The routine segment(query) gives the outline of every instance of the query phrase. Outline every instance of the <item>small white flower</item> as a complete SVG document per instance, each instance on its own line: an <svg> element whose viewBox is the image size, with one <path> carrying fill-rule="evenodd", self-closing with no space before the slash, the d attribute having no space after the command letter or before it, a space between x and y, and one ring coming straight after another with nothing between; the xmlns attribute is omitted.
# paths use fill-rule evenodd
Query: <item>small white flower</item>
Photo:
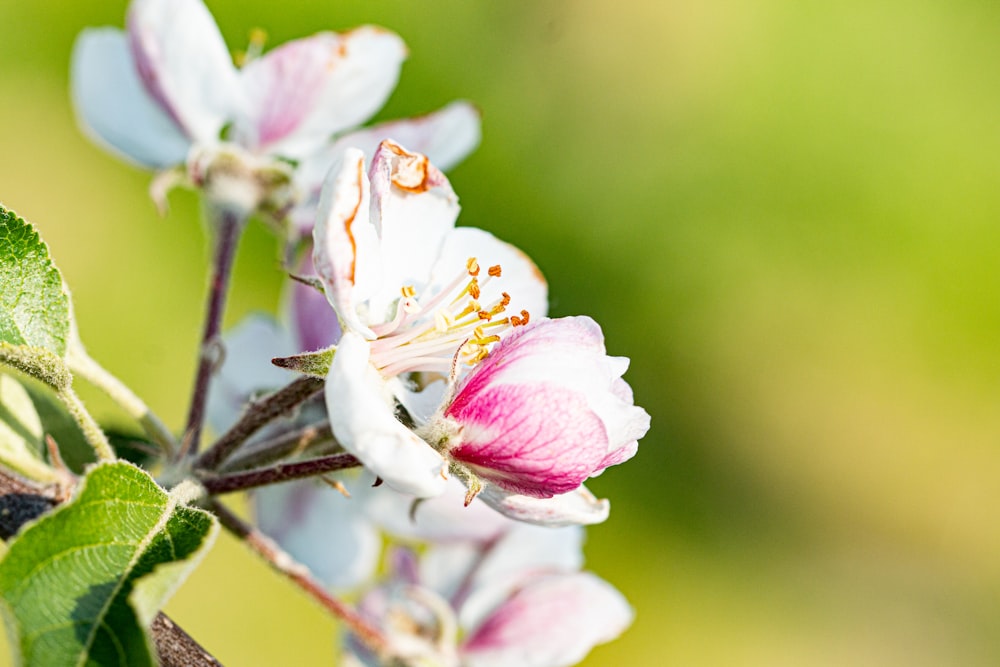
<svg viewBox="0 0 1000 667"><path fill-rule="evenodd" d="M380 108L395 86L407 51L399 36L369 25L343 34L324 32L283 45L259 57L248 57L242 67L235 66L216 24L201 0L133 0L128 10L126 31L110 28L87 29L78 38L72 58L72 96L82 128L95 141L126 160L148 168L165 171L152 190L161 201L168 186L181 181L203 188L213 203L261 211L280 219L291 212L292 219L307 227L314 214L319 186L334 156L348 144L372 150L377 141L393 134L418 144L453 165L475 147L479 139L479 115L468 103L456 103L423 118L389 123L350 133Z"/></svg>

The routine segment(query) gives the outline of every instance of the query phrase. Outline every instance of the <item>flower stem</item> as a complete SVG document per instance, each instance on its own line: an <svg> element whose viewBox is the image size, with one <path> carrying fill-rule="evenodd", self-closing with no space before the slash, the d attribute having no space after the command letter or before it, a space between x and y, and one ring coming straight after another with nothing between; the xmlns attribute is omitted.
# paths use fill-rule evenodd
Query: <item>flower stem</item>
<svg viewBox="0 0 1000 667"><path fill-rule="evenodd" d="M84 437L94 450L99 460L113 461L116 457L108 439L100 427L84 406L82 402L71 387L65 387L58 392L59 397L66 406L83 433Z"/></svg>
<svg viewBox="0 0 1000 667"><path fill-rule="evenodd" d="M305 566L297 562L268 537L239 518L221 503L216 500L209 500L209 506L219 519L223 527L240 539L265 560L276 570L290 579L311 597L345 624L350 631L362 641L376 654L383 655L387 652L388 644L384 636L353 609L343 602L329 593L311 574Z"/></svg>
<svg viewBox="0 0 1000 667"><path fill-rule="evenodd" d="M245 216L228 207L212 208L214 227L216 233L211 277L197 371L184 435L181 447L181 455L197 453L204 420L209 381L217 362L217 349L222 317L237 244L245 221Z"/></svg>
<svg viewBox="0 0 1000 667"><path fill-rule="evenodd" d="M209 495L218 495L322 474L360 466L361 462L351 454L339 453L296 462L279 464L275 466L219 475L205 475L199 480Z"/></svg>
<svg viewBox="0 0 1000 667"><path fill-rule="evenodd" d="M252 405L240 420L223 435L195 461L194 469L215 470L242 444L260 428L307 400L323 388L324 382L318 378L306 377L299 377L283 388L269 395Z"/></svg>
<svg viewBox="0 0 1000 667"><path fill-rule="evenodd" d="M177 444L173 435L165 425L139 397L127 386L90 357L81 345L70 346L70 352L67 357L67 363L72 371L103 391L142 426L147 435L161 448L166 456L171 457L175 454Z"/></svg>
<svg viewBox="0 0 1000 667"><path fill-rule="evenodd" d="M313 454L326 454L335 453L339 445L333 438L331 428L328 421L324 421L286 432L266 440L248 445L244 451L228 459L220 469L225 471L254 468L268 464L289 456L301 454L311 448ZM320 444L327 445L321 448L315 446Z"/></svg>

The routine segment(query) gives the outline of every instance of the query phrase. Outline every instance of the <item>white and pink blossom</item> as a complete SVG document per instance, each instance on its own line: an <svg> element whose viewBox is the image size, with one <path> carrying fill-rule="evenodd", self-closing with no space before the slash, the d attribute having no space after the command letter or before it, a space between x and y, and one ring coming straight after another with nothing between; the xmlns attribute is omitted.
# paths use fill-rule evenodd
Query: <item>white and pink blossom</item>
<svg viewBox="0 0 1000 667"><path fill-rule="evenodd" d="M140 166L164 171L154 184L154 196L160 200L173 182L187 182L204 189L214 203L260 210L279 218L287 214L307 232L313 218L320 185L333 160L348 145L372 151L380 139L395 135L425 149L447 166L460 161L479 141L479 115L469 103L454 103L431 115L352 131L379 110L395 86L407 50L398 35L369 25L342 34L325 32L290 42L259 56L251 51L237 68L210 13L201 0L133 0L128 9L125 32L114 28L87 29L78 38L72 58L71 92L81 127L93 140L117 155ZM252 51L259 51L261 43L251 43Z"/></svg>
<svg viewBox="0 0 1000 667"><path fill-rule="evenodd" d="M459 202L446 177L423 155L409 151L392 141L383 141L366 171L363 152L349 149L326 183L314 233L314 265L343 331L326 380L326 401L332 429L340 444L395 490L426 498L444 491L447 466L443 457L396 418L397 404L401 404L416 423L423 423L441 404L447 379L456 369L468 368L487 356L489 348L512 328L546 312L546 284L536 266L522 252L483 231L471 227L455 228Z"/></svg>
<svg viewBox="0 0 1000 667"><path fill-rule="evenodd" d="M452 398L418 432L449 459L452 471L468 482L471 496L482 488L482 499L504 513L523 520L544 523L573 522L580 517L567 515L568 504L580 503L584 511L589 504L581 483L608 467L631 458L649 426L649 415L634 404L631 389L621 377L629 365L626 358L607 356L600 327L588 316L537 320L512 332L460 381Z"/></svg>
<svg viewBox="0 0 1000 667"><path fill-rule="evenodd" d="M392 553L390 578L361 598L360 611L384 633L393 656L412 663L455 667L563 667L580 662L593 647L618 637L631 623L633 612L625 599L614 587L589 572L580 572L582 532L578 527L555 529L514 524L502 537L485 544L433 545L418 558L415 553L403 548ZM349 637L348 664L380 665L379 659Z"/></svg>

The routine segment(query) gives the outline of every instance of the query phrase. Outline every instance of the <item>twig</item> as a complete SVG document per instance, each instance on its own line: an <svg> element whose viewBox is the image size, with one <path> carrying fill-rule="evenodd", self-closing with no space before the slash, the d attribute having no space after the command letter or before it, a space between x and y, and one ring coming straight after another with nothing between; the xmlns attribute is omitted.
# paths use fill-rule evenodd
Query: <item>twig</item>
<svg viewBox="0 0 1000 667"><path fill-rule="evenodd" d="M344 453L337 454L263 468L220 475L205 474L200 480L209 495L220 495L228 493L291 480L314 476L360 466L360 461L352 455Z"/></svg>
<svg viewBox="0 0 1000 667"><path fill-rule="evenodd" d="M181 446L181 456L197 452L203 423L209 383L217 360L213 353L221 332L221 324L235 252L245 219L232 208L223 207L214 210L216 236L211 278L199 356L199 363L195 379L185 432Z"/></svg>
<svg viewBox="0 0 1000 667"><path fill-rule="evenodd" d="M242 444L258 430L276 418L286 413L323 389L323 379L302 376L279 390L254 403L237 423L233 426L194 462L194 469L215 470Z"/></svg>
<svg viewBox="0 0 1000 667"><path fill-rule="evenodd" d="M216 515L224 527L243 541L277 571L290 579L317 602L343 622L345 626L377 655L385 655L388 647L387 641L378 629L373 626L349 606L329 593L311 574L305 566L297 562L271 539L242 520L216 500L209 500L209 507Z"/></svg>
<svg viewBox="0 0 1000 667"><path fill-rule="evenodd" d="M333 447L340 447L333 438L331 427L328 421L324 421L287 432L266 440L250 444L242 451L227 460L221 469L226 471L257 467L279 460L288 456L300 454L320 443L330 443L331 446L321 448L329 451L318 453L334 453Z"/></svg>

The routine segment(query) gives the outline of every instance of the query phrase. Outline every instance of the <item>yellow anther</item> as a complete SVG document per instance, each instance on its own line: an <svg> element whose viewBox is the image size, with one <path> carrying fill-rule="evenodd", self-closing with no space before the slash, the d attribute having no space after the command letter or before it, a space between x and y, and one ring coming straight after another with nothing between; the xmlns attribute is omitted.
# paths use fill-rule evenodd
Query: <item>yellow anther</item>
<svg viewBox="0 0 1000 667"><path fill-rule="evenodd" d="M440 333L444 333L450 328L454 321L453 317L446 310L439 310L434 313L435 329Z"/></svg>
<svg viewBox="0 0 1000 667"><path fill-rule="evenodd" d="M484 310L480 310L477 314L480 320L490 320L492 317L492 313Z"/></svg>
<svg viewBox="0 0 1000 667"><path fill-rule="evenodd" d="M495 277L501 277L501 265L495 265L488 268L488 275Z"/></svg>
<svg viewBox="0 0 1000 667"><path fill-rule="evenodd" d="M481 270L475 257L470 257L467 261L467 268L469 275L473 276L477 276Z"/></svg>
<svg viewBox="0 0 1000 667"><path fill-rule="evenodd" d="M479 299L481 294L480 288L475 277L469 284L467 290L470 295L473 299Z"/></svg>
<svg viewBox="0 0 1000 667"><path fill-rule="evenodd" d="M481 310L481 306L478 302L474 300L470 300L468 304L465 309L458 314L454 319L460 319L470 314Z"/></svg>
<svg viewBox="0 0 1000 667"><path fill-rule="evenodd" d="M474 339L471 342L479 346L485 346L499 341L501 337L495 335Z"/></svg>
<svg viewBox="0 0 1000 667"><path fill-rule="evenodd" d="M414 297L416 293L415 289L412 285L408 285L401 288L401 293L403 297L409 298Z"/></svg>

